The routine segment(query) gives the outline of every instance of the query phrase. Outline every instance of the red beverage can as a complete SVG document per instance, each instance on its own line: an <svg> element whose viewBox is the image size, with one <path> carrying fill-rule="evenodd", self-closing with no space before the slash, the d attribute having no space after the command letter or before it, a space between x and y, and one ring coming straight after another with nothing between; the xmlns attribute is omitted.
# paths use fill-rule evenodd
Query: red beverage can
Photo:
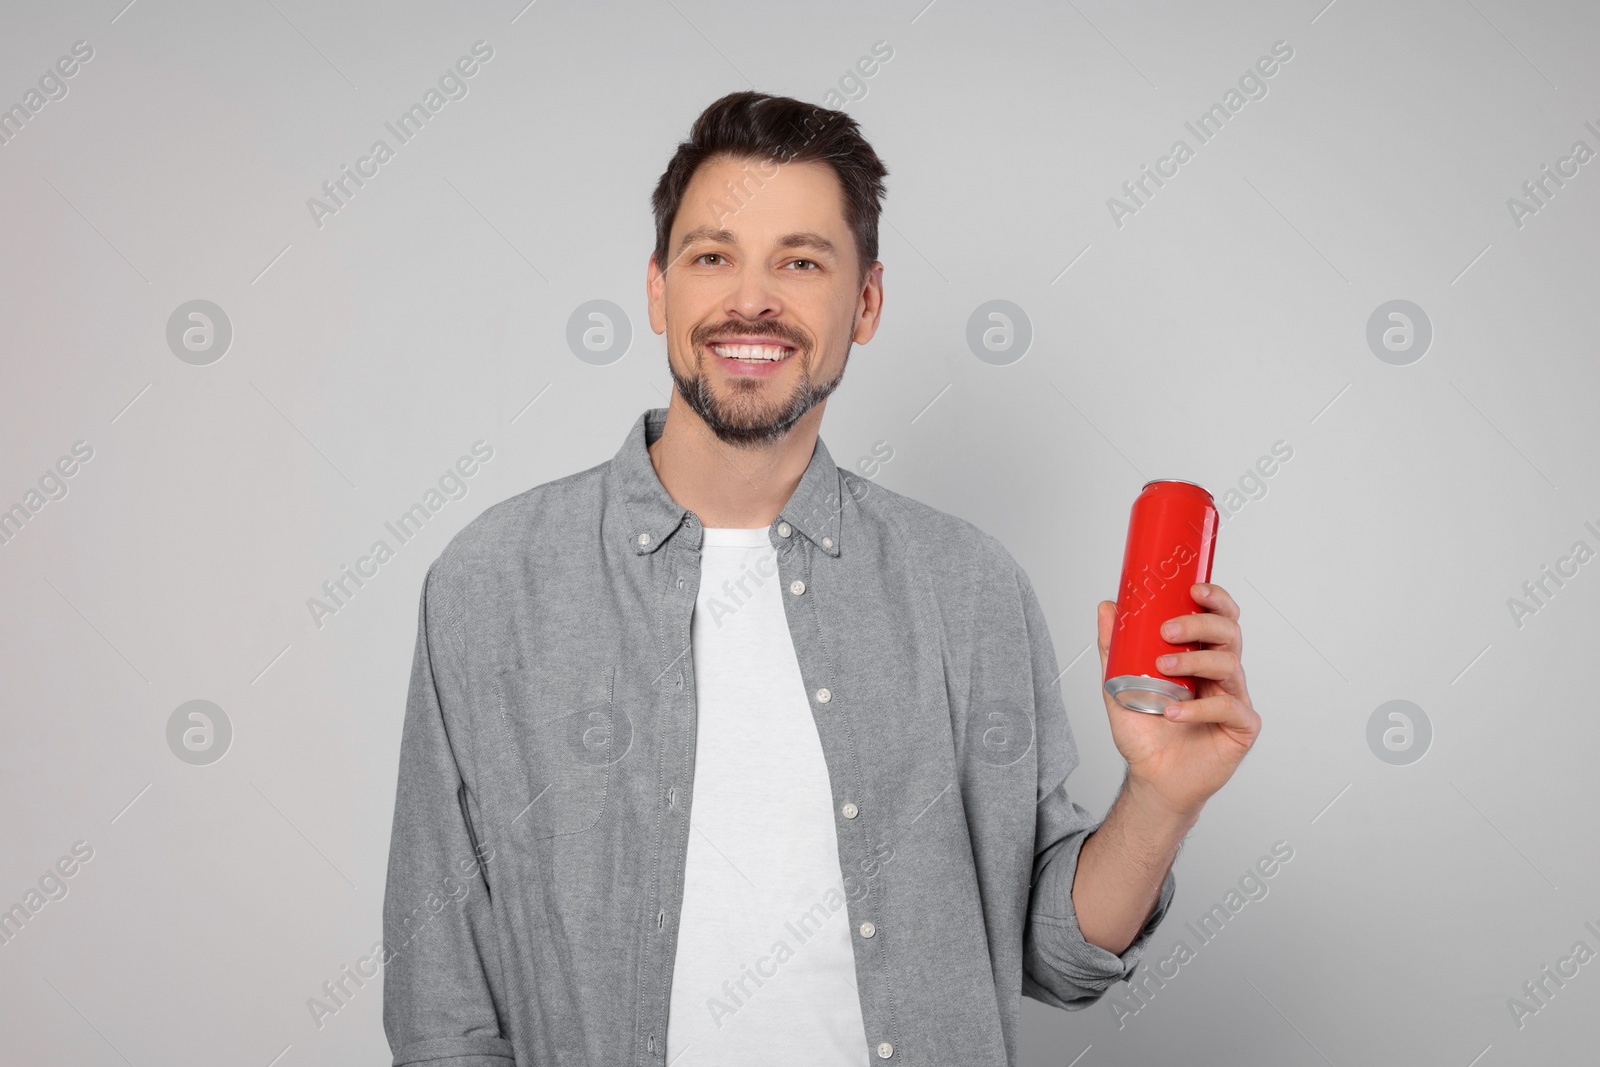
<svg viewBox="0 0 1600 1067"><path fill-rule="evenodd" d="M1159 655L1200 649L1200 644L1170 644L1160 637L1160 624L1182 614L1202 612L1191 596L1191 585L1210 581L1219 517L1211 494L1199 485L1173 478L1147 482L1132 506L1104 684L1106 693L1127 709L1158 714L1169 704L1196 696L1192 679L1168 676L1155 668Z"/></svg>

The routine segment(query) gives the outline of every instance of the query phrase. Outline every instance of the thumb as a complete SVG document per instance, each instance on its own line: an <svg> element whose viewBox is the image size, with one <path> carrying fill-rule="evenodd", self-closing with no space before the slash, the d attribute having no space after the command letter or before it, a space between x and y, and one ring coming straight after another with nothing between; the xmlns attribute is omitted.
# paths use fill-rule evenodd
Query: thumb
<svg viewBox="0 0 1600 1067"><path fill-rule="evenodd" d="M1105 600L1099 603L1097 609L1097 640L1102 678L1107 664L1110 640L1115 618L1116 606L1114 601Z"/></svg>

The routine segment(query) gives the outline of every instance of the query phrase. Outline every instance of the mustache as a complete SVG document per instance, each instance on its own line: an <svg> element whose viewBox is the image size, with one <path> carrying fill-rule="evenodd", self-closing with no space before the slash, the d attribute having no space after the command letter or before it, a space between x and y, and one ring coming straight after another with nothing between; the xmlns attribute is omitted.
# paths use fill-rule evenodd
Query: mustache
<svg viewBox="0 0 1600 1067"><path fill-rule="evenodd" d="M700 326L691 331L690 340L695 346L704 347L724 337L732 336L769 338L792 346L802 353L808 353L811 348L810 340L798 331L786 324L772 320L759 320L747 323L726 322L712 326Z"/></svg>

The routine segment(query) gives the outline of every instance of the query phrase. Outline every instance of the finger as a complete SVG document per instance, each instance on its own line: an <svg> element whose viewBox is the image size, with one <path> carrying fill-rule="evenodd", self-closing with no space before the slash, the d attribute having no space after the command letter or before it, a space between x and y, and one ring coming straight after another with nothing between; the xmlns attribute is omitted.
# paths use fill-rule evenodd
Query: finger
<svg viewBox="0 0 1600 1067"><path fill-rule="evenodd" d="M1181 615L1163 622L1160 634L1163 639L1172 644L1201 643L1237 652L1242 648L1241 631L1237 622L1222 615L1207 612Z"/></svg>
<svg viewBox="0 0 1600 1067"><path fill-rule="evenodd" d="M1242 672L1239 658L1230 651L1204 650L1162 655L1156 658L1156 668L1169 676L1204 678L1222 683L1234 681Z"/></svg>
<svg viewBox="0 0 1600 1067"><path fill-rule="evenodd" d="M1260 717L1248 703L1230 694L1220 694L1209 697L1179 702L1168 706L1164 711L1165 717L1172 721L1188 723L1214 723L1237 731L1248 736L1254 736L1260 729Z"/></svg>
<svg viewBox="0 0 1600 1067"><path fill-rule="evenodd" d="M1238 604L1224 588L1214 583L1199 583L1192 587L1191 596L1197 604L1224 617L1235 620L1239 617L1240 611Z"/></svg>

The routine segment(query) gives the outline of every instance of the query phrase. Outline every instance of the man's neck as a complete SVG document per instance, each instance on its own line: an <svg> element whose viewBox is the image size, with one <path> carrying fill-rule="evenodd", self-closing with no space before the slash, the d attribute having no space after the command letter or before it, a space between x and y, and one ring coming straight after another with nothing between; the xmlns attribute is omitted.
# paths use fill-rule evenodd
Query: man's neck
<svg viewBox="0 0 1600 1067"><path fill-rule="evenodd" d="M695 513L706 528L754 528L770 525L793 494L813 454L825 403L815 405L777 442L756 447L737 447L721 441L674 389L662 433L648 449L657 477L675 502Z"/></svg>

